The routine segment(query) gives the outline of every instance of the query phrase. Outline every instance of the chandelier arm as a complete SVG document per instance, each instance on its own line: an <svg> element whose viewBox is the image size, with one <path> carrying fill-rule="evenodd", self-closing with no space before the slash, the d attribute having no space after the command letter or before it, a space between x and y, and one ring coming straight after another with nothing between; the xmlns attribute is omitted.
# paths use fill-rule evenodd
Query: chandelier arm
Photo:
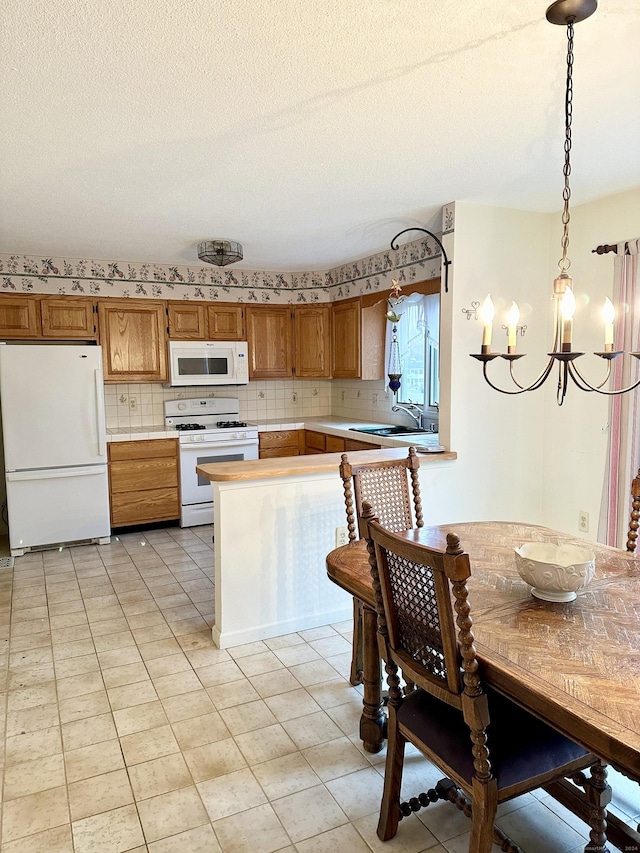
<svg viewBox="0 0 640 853"><path fill-rule="evenodd" d="M487 373L487 362L483 362L483 375L488 385L493 389L501 393L508 395L516 395L530 391L537 390L546 380L553 366L553 359L550 359L546 367L533 383L526 387L519 384L513 376L512 369L512 365L510 365L510 373L513 380L520 390L512 390L500 388L492 382Z"/></svg>
<svg viewBox="0 0 640 853"><path fill-rule="evenodd" d="M570 375L575 384L583 391L590 391L607 396L617 396L632 391L640 386L640 378L634 383L622 389L614 390L613 391L603 390L601 385L597 386L590 385L578 371L574 364L570 364ZM577 376L584 385L580 385L576 378Z"/></svg>
<svg viewBox="0 0 640 853"><path fill-rule="evenodd" d="M611 370L612 364L611 360L608 360L607 365L607 371L604 379L599 385L592 385L580 372L576 365L572 362L570 373L574 382L581 390L588 391L599 391L609 380L611 376Z"/></svg>
<svg viewBox="0 0 640 853"><path fill-rule="evenodd" d="M550 358L546 366L536 379L528 386L524 386L519 383L515 377L513 370L513 361L510 362L510 374L511 378L517 387L525 391L537 390L546 380L548 377L553 365L554 359Z"/></svg>
<svg viewBox="0 0 640 853"><path fill-rule="evenodd" d="M419 231L428 235L434 239L440 249L442 256L444 265L445 277L445 293L448 293L448 268L451 262L448 258L443 245L439 238L433 233L425 228L417 227L412 227L403 230L397 234L391 239L390 248L395 251L399 249L399 245L396 242L400 236L410 231Z"/></svg>

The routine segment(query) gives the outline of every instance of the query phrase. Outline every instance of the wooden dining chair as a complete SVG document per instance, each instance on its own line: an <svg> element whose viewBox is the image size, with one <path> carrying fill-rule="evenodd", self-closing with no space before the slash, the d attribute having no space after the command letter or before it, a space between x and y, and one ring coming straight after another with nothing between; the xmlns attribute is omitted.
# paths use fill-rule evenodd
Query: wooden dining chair
<svg viewBox="0 0 640 853"><path fill-rule="evenodd" d="M626 547L627 551L631 552L635 552L638 535L638 531L640 524L640 468L635 478L633 478L631 485L631 498L632 500L627 542Z"/></svg>
<svg viewBox="0 0 640 853"><path fill-rule="evenodd" d="M498 804L567 776L584 789L590 809L590 851L606 850L606 804L611 799L606 770L597 757L497 692L483 687L481 665L476 656L467 585L472 569L456 535L448 533L446 550L440 551L384 529L371 506L365 502L360 522L360 536L366 538L378 612L378 636L388 678L388 740L383 794L377 832L383 842L395 836L401 819L439 799L449 800L471 818L470 853L490 853L494 839L504 852L520 850L494 824ZM400 797L405 745L408 740L446 775L434 788L401 804ZM400 688L399 669L409 674L418 688L405 696ZM580 771L591 767L590 777Z"/></svg>
<svg viewBox="0 0 640 853"><path fill-rule="evenodd" d="M367 500L376 506L381 522L389 529L395 532L414 528L414 512L412 508L412 499L415 512L415 526L423 527L423 520L418 471L420 464L414 447L409 447L408 456L402 459L351 465L346 454L342 455L339 470L343 483L349 542L357 538L357 518L362 512L363 502ZM350 682L358 685L363 679L363 603L354 597L353 603L354 623ZM409 479L411 483L411 493L409 489Z"/></svg>

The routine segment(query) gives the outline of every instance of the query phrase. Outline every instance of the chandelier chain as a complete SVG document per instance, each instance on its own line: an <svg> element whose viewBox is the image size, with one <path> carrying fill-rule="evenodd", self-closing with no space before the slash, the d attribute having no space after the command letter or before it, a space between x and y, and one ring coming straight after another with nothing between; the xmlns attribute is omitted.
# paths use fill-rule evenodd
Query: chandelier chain
<svg viewBox="0 0 640 853"><path fill-rule="evenodd" d="M561 241L562 255L559 265L561 272L565 273L571 264L567 256L569 241L569 229L570 215L569 206L571 194L570 182L571 166L570 158L572 141L571 127L572 123L573 93L573 68L574 54L573 50L574 38L573 19L569 19L567 23L567 68L565 106L565 135L564 150L565 154L563 170L564 178L563 199L564 203L562 216L563 232Z"/></svg>

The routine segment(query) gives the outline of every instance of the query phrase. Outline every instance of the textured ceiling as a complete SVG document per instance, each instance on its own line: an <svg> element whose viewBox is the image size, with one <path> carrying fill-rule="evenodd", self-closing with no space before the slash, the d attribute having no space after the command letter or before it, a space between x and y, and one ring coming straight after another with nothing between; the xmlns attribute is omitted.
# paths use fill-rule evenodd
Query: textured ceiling
<svg viewBox="0 0 640 853"><path fill-rule="evenodd" d="M545 21L546 2L481 0L261 0L5 0L1 14L3 31L0 142L0 251L40 255L197 264L196 242L221 236L244 243L243 269L292 270L325 269L385 248L396 231L416 224L438 229L440 206L458 200L547 212L561 208L566 33ZM597 13L576 27L572 203L577 204L640 185L640 3L636 0L602 0Z"/></svg>

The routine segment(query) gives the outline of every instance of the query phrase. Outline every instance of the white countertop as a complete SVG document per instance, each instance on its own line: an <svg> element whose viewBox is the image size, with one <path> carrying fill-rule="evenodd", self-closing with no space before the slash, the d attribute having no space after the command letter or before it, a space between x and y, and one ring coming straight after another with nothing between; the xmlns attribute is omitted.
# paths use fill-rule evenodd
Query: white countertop
<svg viewBox="0 0 640 853"><path fill-rule="evenodd" d="M265 420L250 423L257 426L259 432L301 429L313 430L345 438L349 438L383 447L395 447L420 444L432 446L438 444L439 436L435 433L422 433L391 437L379 436L351 431L355 427L382 427L392 425L384 422L367 421L363 422L329 415L325 416L313 416L298 420ZM141 427L107 428L107 441L126 441L171 438L177 438L179 433L174 429L167 430L164 424L155 424Z"/></svg>

